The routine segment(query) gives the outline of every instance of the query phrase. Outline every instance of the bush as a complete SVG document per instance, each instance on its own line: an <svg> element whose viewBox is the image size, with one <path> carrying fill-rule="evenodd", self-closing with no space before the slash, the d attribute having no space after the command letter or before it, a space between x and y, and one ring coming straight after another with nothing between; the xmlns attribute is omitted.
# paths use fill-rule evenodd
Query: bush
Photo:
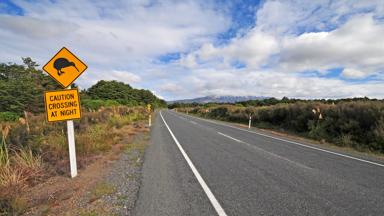
<svg viewBox="0 0 384 216"><path fill-rule="evenodd" d="M15 121L19 119L19 115L18 114L13 112L8 112L9 111L5 112L0 112L0 122L5 121Z"/></svg>
<svg viewBox="0 0 384 216"><path fill-rule="evenodd" d="M116 106L120 105L120 103L114 100L105 100L97 99L99 100L88 99L84 99L82 100L81 101L82 107L88 110L89 111L96 111L100 109L102 107L107 107Z"/></svg>

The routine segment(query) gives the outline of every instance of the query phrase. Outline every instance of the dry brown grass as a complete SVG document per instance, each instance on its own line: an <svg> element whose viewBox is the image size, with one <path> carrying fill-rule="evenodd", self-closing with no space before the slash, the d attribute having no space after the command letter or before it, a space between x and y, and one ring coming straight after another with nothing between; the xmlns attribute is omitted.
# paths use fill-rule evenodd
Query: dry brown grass
<svg viewBox="0 0 384 216"><path fill-rule="evenodd" d="M0 145L0 215L18 212L22 209L17 206L22 206L18 195L25 187L32 186L54 175L68 175L68 152L65 123L46 123L44 115L33 116L29 113L28 120L3 124L8 126L1 126L2 134ZM76 145L78 156L78 167L83 168L98 155L111 150L114 145L120 140L120 136L117 130L127 125L142 119L145 112L145 108L116 107L112 108L103 108L96 112L84 112L81 120L75 122Z"/></svg>

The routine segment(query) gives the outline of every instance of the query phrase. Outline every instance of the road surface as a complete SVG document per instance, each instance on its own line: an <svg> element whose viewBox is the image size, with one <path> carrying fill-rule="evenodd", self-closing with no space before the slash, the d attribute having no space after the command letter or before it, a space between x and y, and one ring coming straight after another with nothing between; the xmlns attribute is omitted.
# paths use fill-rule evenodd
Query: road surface
<svg viewBox="0 0 384 216"><path fill-rule="evenodd" d="M143 179L135 209L135 215L349 215L384 215L384 169L383 162L353 156L332 150L285 140L277 137L266 136L246 129L237 128L227 124L205 120L171 111L164 110L156 116L152 130L150 145L146 152L143 170Z"/></svg>

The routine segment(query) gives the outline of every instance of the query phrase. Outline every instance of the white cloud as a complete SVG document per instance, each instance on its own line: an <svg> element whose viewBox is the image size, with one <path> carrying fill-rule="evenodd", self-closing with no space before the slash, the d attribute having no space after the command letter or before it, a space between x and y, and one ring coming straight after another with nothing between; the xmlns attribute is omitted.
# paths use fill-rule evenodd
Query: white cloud
<svg viewBox="0 0 384 216"><path fill-rule="evenodd" d="M196 55L192 53L185 56L182 56L180 60L179 59L179 64L182 66L189 68L195 68L198 64L196 60Z"/></svg>
<svg viewBox="0 0 384 216"><path fill-rule="evenodd" d="M364 74L366 75L383 70L384 54L384 44L382 41L382 35L384 35L384 25L375 23L371 15L365 15L355 17L339 28L330 32L305 33L297 37L290 37L285 39L282 46L281 55L280 67L287 71L322 70L338 67L354 68L360 70L360 77Z"/></svg>
<svg viewBox="0 0 384 216"><path fill-rule="evenodd" d="M140 83L143 81L142 77L138 74L133 73L128 71L116 70L110 70L112 71L104 70L91 70L87 69L76 81L76 82L80 87L82 89L87 88L94 84L95 84L100 80L115 80L121 82L123 82L135 87L140 87Z"/></svg>
<svg viewBox="0 0 384 216"><path fill-rule="evenodd" d="M141 81L141 77L137 75L127 71L122 71L114 70L110 73L108 73L108 78L111 80L115 80L124 82L129 83L136 83Z"/></svg>
<svg viewBox="0 0 384 216"><path fill-rule="evenodd" d="M272 36L262 32L255 29L243 37L239 37L232 39L228 45L216 47L211 44L212 43L204 44L198 51L191 53L180 60L180 63L182 66L186 66L190 68L196 67L198 61L205 62L213 61L216 65L221 63L228 66L233 62L238 61L246 64L250 67L257 67L262 65L269 57L271 55L278 51L278 43L276 39Z"/></svg>
<svg viewBox="0 0 384 216"><path fill-rule="evenodd" d="M273 33L276 35L282 35L286 34L290 35L294 35L301 32L325 31L339 27L347 21L351 17L358 14L363 14L368 11L375 16L382 17L384 13L384 1L380 0L361 0L357 1L353 0L339 0L335 1L323 0L270 0L265 2L257 12L256 17L256 27L265 32Z"/></svg>
<svg viewBox="0 0 384 216"><path fill-rule="evenodd" d="M183 89L180 86L174 83L168 83L161 85L159 89L163 92L170 92L175 93L180 91Z"/></svg>
<svg viewBox="0 0 384 216"><path fill-rule="evenodd" d="M0 28L11 32L14 34L21 35L33 39L39 39L50 40L61 37L66 36L72 32L78 29L80 27L75 23L69 22L61 20L45 20L31 17L27 19L21 16L13 16L3 15L1 16Z"/></svg>
<svg viewBox="0 0 384 216"><path fill-rule="evenodd" d="M362 78L366 76L367 75L363 72L362 71L351 68L344 68L342 72L342 76L347 77L345 78L355 79Z"/></svg>

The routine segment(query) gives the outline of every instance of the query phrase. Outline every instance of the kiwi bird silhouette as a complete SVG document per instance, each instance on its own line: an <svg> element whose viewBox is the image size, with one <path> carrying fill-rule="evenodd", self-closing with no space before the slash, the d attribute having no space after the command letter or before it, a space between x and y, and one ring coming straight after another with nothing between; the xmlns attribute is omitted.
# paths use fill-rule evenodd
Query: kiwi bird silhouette
<svg viewBox="0 0 384 216"><path fill-rule="evenodd" d="M62 70L63 69L67 67L71 67L69 66L75 67L78 72L79 72L78 68L76 66L73 62L71 62L65 58L59 58L54 61L54 68L56 69L59 76L64 73Z"/></svg>

